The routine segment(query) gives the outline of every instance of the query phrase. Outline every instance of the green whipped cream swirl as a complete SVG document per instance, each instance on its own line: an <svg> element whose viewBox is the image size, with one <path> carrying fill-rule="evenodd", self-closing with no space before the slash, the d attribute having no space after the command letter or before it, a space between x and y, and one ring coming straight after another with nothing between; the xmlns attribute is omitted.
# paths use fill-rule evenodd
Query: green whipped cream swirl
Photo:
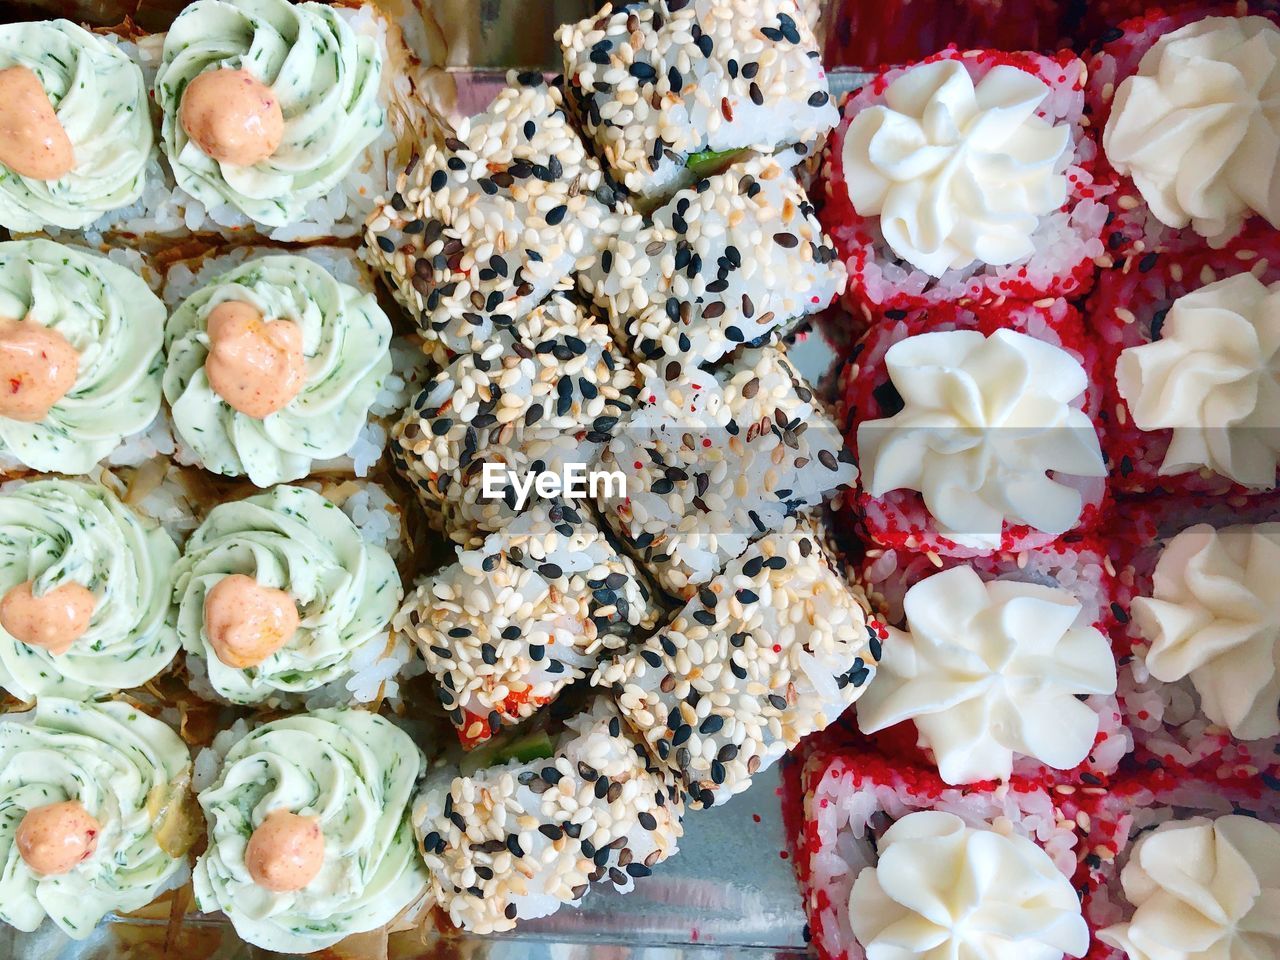
<svg viewBox="0 0 1280 960"><path fill-rule="evenodd" d="M382 384L393 366L390 354L391 323L372 294L340 282L318 265L302 257L283 255L250 260L194 293L170 316L165 335L167 363L163 378L163 392L171 407L175 429L209 471L231 476L245 476L261 487L306 477L313 461L342 456L357 439ZM204 368L209 350L206 322L212 310L228 299L253 305L267 321L287 319L301 326L306 364L306 385L286 407L260 420L236 411L212 390Z"/></svg>
<svg viewBox="0 0 1280 960"><path fill-rule="evenodd" d="M178 605L178 633L187 655L203 658L213 690L231 702L245 704L261 703L276 694L308 692L350 671L354 653L367 643L386 643L390 622L404 593L396 566L384 548L364 542L356 525L328 499L306 488L280 486L244 500L219 504L190 538L175 571L175 595ZM292 640L257 666L239 670L218 660L205 631L204 604L207 593L223 578L234 573L253 577L260 585L286 591L297 602L301 625Z"/></svg>
<svg viewBox="0 0 1280 960"><path fill-rule="evenodd" d="M107 913L138 910L184 879L187 860L179 851L166 852L159 838L174 801L190 782L190 758L187 748L172 729L123 702L83 703L52 697L42 698L33 712L0 722L0 852L4 865L0 877L0 919L22 931L33 931L47 917L70 937L84 940ZM64 875L40 875L24 862L14 841L17 829L28 810L69 800L78 801L100 824L94 852Z"/></svg>
<svg viewBox="0 0 1280 960"><path fill-rule="evenodd" d="M173 567L180 553L168 534L155 523L139 516L105 488L88 482L45 479L8 486L0 492L0 596L30 579L37 597L73 581L98 597L88 629L61 655L16 640L0 626L0 686L22 701L53 695L81 699L140 686L166 668L179 648L171 601Z"/></svg>
<svg viewBox="0 0 1280 960"><path fill-rule="evenodd" d="M215 782L198 795L208 823L209 845L194 869L194 891L201 910L225 912L244 941L267 949L289 953L305 953L323 949L350 935L383 927L424 894L427 875L406 813L424 760L410 737L383 717L357 710L326 709L273 721L252 731L229 750ZM275 893L252 882L244 858L249 839L268 814L281 810L319 819L326 854L319 874L298 892Z"/></svg>
<svg viewBox="0 0 1280 960"><path fill-rule="evenodd" d="M0 318L36 322L61 334L79 354L79 369L74 386L56 403L42 421L31 423L0 417L0 456L10 456L33 470L81 475L119 446L124 438L148 429L160 410L163 336L166 308L139 276L124 267L97 254L45 240L0 242Z"/></svg>
<svg viewBox="0 0 1280 960"><path fill-rule="evenodd" d="M336 7L314 2L292 3L287 0L196 0L176 18L165 39L162 61L153 90L163 114L162 142L179 186L210 208L228 203L262 225L281 226L300 219L307 204L334 189L387 122L377 96L383 66L381 52L374 38L356 34ZM282 143L270 158L247 167L221 163L202 152L187 136L178 116L185 87L199 74L216 69L244 69L270 88L278 101L285 119Z"/></svg>
<svg viewBox="0 0 1280 960"><path fill-rule="evenodd" d="M111 40L91 33L68 20L0 24L0 68L25 67L37 75L72 146L75 164L69 174L51 182L28 178L0 165L0 225L20 233L52 226L73 230L84 228L107 212L132 204L142 195L145 169L153 143L148 93L141 69Z"/></svg>

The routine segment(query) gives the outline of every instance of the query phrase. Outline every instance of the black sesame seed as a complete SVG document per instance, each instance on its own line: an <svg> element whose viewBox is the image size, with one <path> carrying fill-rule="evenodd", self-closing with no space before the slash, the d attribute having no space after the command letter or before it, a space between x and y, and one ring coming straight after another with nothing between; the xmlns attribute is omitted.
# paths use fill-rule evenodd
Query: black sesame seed
<svg viewBox="0 0 1280 960"><path fill-rule="evenodd" d="M562 204L555 207L548 212L545 219L547 224L551 226L559 225L563 220L567 212L567 206Z"/></svg>
<svg viewBox="0 0 1280 960"><path fill-rule="evenodd" d="M448 181L448 174L443 170L437 170L432 175L430 183L430 187L433 192L438 192L444 189Z"/></svg>
<svg viewBox="0 0 1280 960"><path fill-rule="evenodd" d="M560 839L563 835L563 830L558 826L554 824L543 824L538 827L538 831L550 840L554 842Z"/></svg>

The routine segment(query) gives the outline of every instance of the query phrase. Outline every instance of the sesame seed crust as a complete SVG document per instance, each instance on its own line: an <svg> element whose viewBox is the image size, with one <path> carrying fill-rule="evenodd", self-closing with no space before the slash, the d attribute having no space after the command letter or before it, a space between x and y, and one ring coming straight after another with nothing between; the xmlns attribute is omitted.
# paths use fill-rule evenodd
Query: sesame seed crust
<svg viewBox="0 0 1280 960"><path fill-rule="evenodd" d="M459 550L457 562L424 579L401 607L393 626L416 643L437 683L436 690L464 745L470 748L490 738L504 726L519 723L556 698L569 683L587 677L601 657L624 647L633 635L650 632L660 616L645 582L630 559L620 554L587 514L564 504L539 503L515 519L503 532L489 535L479 550Z"/></svg>
<svg viewBox="0 0 1280 960"><path fill-rule="evenodd" d="M758 345L781 337L799 318L825 308L845 289L846 273L831 239L824 234L809 200L793 173L771 158L755 158L676 194L647 221L634 214L622 218L617 236L609 240L599 259L578 280L607 318L618 340L640 359L676 358L689 365L716 361L745 344Z"/></svg>
<svg viewBox="0 0 1280 960"><path fill-rule="evenodd" d="M794 144L806 155L839 120L803 5L793 0L650 0L639 3L606 5L597 16L559 28L568 92L578 117L617 180L630 192L644 197L664 193L693 179L684 166L691 153L749 148L766 153Z"/></svg>
<svg viewBox="0 0 1280 960"><path fill-rule="evenodd" d="M497 765L468 776L446 767L428 775L411 813L420 848L431 874L431 892L454 924L472 933L485 934L513 929L518 921L548 915L564 904L578 904L592 884L607 883L626 893L657 864L675 853L682 830L683 805L673 778L656 764L620 721L615 707L605 697L597 698L589 711L568 722L551 758Z"/></svg>
<svg viewBox="0 0 1280 960"><path fill-rule="evenodd" d="M543 470L558 471L563 463L591 461L597 447L609 439L634 403L638 389L634 367L616 348L606 326L589 318L575 303L558 294L529 314L523 323L524 340L503 331L484 347L459 357L417 396L392 431L391 457L414 488L431 524L465 546L477 546L486 532L502 530L515 513L515 491L507 485L504 499L482 498L482 464L494 461L522 474L540 463Z"/></svg>
<svg viewBox="0 0 1280 960"><path fill-rule="evenodd" d="M638 411L604 448L599 462L603 469L620 472L627 478L626 497L600 497L601 515L667 593L686 601L751 542L821 502L826 495L853 484L858 474L836 424L826 415L814 393L778 348L753 349L716 374L670 362L663 365L642 362Z"/></svg>
<svg viewBox="0 0 1280 960"><path fill-rule="evenodd" d="M803 525L786 532L769 534L732 563L679 612L669 626L641 645L599 668L592 682L612 690L623 715L657 758L675 773L692 809L708 808L747 788L753 775L766 768L807 735L824 729L858 698L875 673L866 610L827 555L816 530Z"/></svg>
<svg viewBox="0 0 1280 960"><path fill-rule="evenodd" d="M518 329L526 315L552 291L572 287L571 274L596 259L598 240L615 229L615 192L567 119L560 86L546 84L540 74L513 74L487 111L475 117L464 118L443 145L432 144L399 175L394 195L377 206L366 221L363 255L384 276L396 299L415 317L428 346L457 353L484 347L497 331Z"/></svg>

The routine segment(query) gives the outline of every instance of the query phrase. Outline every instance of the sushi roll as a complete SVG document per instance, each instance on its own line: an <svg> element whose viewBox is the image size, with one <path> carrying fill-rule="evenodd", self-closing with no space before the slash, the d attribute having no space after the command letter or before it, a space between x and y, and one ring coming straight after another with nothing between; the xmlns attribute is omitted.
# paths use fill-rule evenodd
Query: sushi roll
<svg viewBox="0 0 1280 960"><path fill-rule="evenodd" d="M1274 367L1280 340L1280 249L1273 233L1254 244L1239 239L1224 250L1134 255L1126 260L1127 269L1104 271L1087 309L1089 320L1103 345L1104 440L1112 470L1112 485L1116 491L1227 494L1274 490L1280 444L1274 438L1280 394Z"/></svg>
<svg viewBox="0 0 1280 960"><path fill-rule="evenodd" d="M603 518L669 595L687 601L751 543L821 504L825 496L852 485L858 473L838 433L812 391L780 350L769 347L746 352L716 374L677 363L641 364L640 407L606 445L598 463L601 469L620 475L626 482L597 499Z"/></svg>
<svg viewBox="0 0 1280 960"><path fill-rule="evenodd" d="M838 119L804 3L793 0L692 0L645 0L639 3L609 3L592 18L562 26L556 34L564 55L564 72L573 109L615 178L636 200L653 202L752 152L783 155L790 164L812 152Z"/></svg>
<svg viewBox="0 0 1280 960"><path fill-rule="evenodd" d="M26 469L67 474L86 474L102 459L132 461L149 452L172 452L172 443L149 435L160 413L164 306L141 276L120 263L88 251L43 240L0 242L0 376L9 386L0 397L0 469L9 474Z"/></svg>
<svg viewBox="0 0 1280 960"><path fill-rule="evenodd" d="M420 392L393 431L392 458L416 492L432 525L465 546L476 546L487 532L502 531L509 520L527 507L536 490L528 485L544 473L566 478L569 465L588 465L633 407L639 389L634 368L616 347L607 327L588 316L579 305L558 293L525 317L521 340L503 332L483 347L458 358Z"/></svg>
<svg viewBox="0 0 1280 960"><path fill-rule="evenodd" d="M1100 401L1096 345L1087 337L1077 312L1061 299L1035 304L1006 303L1001 311L973 312L952 306L916 312L872 326L839 376L846 433L855 444L862 477L857 501L867 538L878 546L930 552L942 556L970 557L997 551L1017 552L1047 546L1065 534L1086 532L1097 525L1107 500L1106 471L1096 426Z"/></svg>
<svg viewBox="0 0 1280 960"><path fill-rule="evenodd" d="M1280 541L1280 503L1270 495L1262 498L1218 497L1169 499L1151 504L1127 504L1119 518L1117 556L1119 623L1114 638L1116 656L1121 665L1119 694L1126 721L1137 742L1139 760L1152 765L1211 772L1223 777L1242 772L1280 774L1280 613L1276 612L1272 575Z"/></svg>
<svg viewBox="0 0 1280 960"><path fill-rule="evenodd" d="M1122 727L1116 699L1117 669L1106 628L1111 610L1086 594L1092 611L1069 588L1037 582L1015 567L1007 576L991 576L992 565L962 562L925 576L905 590L902 621L888 626L876 680L858 704L857 721L861 731L920 748L948 785L1008 779L1015 771L1031 776L1077 779L1087 774L1093 783L1115 771L1133 743Z"/></svg>
<svg viewBox="0 0 1280 960"><path fill-rule="evenodd" d="M648 220L635 214L622 219L618 234L608 241L598 261L578 277L581 285L608 319L616 337L637 357L655 362L671 357L691 366L718 361L744 344L759 345L779 339L803 317L827 307L844 288L845 274L829 238L822 232L808 198L796 178L775 159L767 157L744 163L678 193Z"/></svg>
<svg viewBox="0 0 1280 960"><path fill-rule="evenodd" d="M153 520L120 501L110 490L96 483L49 478L11 482L0 489L0 686L22 702L50 696L89 699L144 685L167 668L179 648L171 600L173 567L180 554L170 535Z"/></svg>
<svg viewBox="0 0 1280 960"><path fill-rule="evenodd" d="M181 10L166 34L140 38L136 52L152 83L160 133L154 175L139 203L94 225L107 239L134 234L150 240L196 234L295 242L358 236L364 220L429 128L415 90L421 79L418 62L405 43L398 25L371 3L334 4L280 0L200 0Z"/></svg>
<svg viewBox="0 0 1280 960"><path fill-rule="evenodd" d="M42 697L32 713L7 715L0 725L0 837L6 868L0 882L0 919L21 931L32 932L47 919L64 935L78 941L88 938L107 914L125 914L142 908L167 891L181 886L189 875L187 853L197 833L189 793L193 768L187 747L170 727L121 701L83 703L51 696Z"/></svg>
<svg viewBox="0 0 1280 960"><path fill-rule="evenodd" d="M824 729L861 695L877 669L880 639L867 625L865 610L810 528L765 536L701 589L666 627L637 647L622 653L596 671L595 685L611 690L623 716L660 762L674 773L692 808L708 809L747 789L754 777L809 735Z"/></svg>
<svg viewBox="0 0 1280 960"><path fill-rule="evenodd" d="M57 20L0 24L0 123L6 134L0 141L0 226L16 232L34 232L50 227L80 230L107 213L131 205L142 196L153 140L148 93L141 69L111 38L91 33L68 20Z"/></svg>
<svg viewBox="0 0 1280 960"><path fill-rule="evenodd" d="M1267 93L1280 79L1280 30L1273 10L1250 14L1253 4L1187 5L1170 10L1150 9L1110 30L1090 59L1088 98L1092 125L1101 137L1100 177L1115 183L1107 202L1112 212L1103 239L1114 256L1220 247L1237 238L1255 242L1280 224L1279 172L1274 162L1275 114Z"/></svg>
<svg viewBox="0 0 1280 960"><path fill-rule="evenodd" d="M1280 895L1280 830L1273 792L1264 785L1180 777L1177 781L1138 774L1120 784L1094 805L1092 831L1108 837L1091 851L1088 875L1078 884L1084 893L1084 912L1095 937L1089 960L1159 957L1180 960L1206 956L1271 955L1280 945L1280 935L1275 930L1274 900Z"/></svg>
<svg viewBox="0 0 1280 960"><path fill-rule="evenodd" d="M877 317L890 310L930 307L950 302L969 305L1076 296L1087 291L1094 278L1094 260L1105 253L1100 237L1108 211L1090 172L1096 150L1083 124L1085 65L1068 50L1054 56L949 48L914 65L887 69L844 101L842 122L831 139L823 166L824 189L819 218L833 237L850 276L848 306L856 316Z"/></svg>
<svg viewBox="0 0 1280 960"><path fill-rule="evenodd" d="M438 684L437 692L465 747L472 748L500 732L504 726L518 724L555 699L570 684L589 675L601 658L627 646L633 636L653 630L660 613L633 562L618 551L585 511L563 504L539 504L514 519L503 532L490 534L479 549L459 551L457 562L424 579L396 616L395 627L414 639Z"/></svg>
<svg viewBox="0 0 1280 960"><path fill-rule="evenodd" d="M197 861L193 876L196 905L204 912L224 912L243 941L268 950L303 954L326 949L346 937L382 928L423 901L428 877L416 850L407 812L425 761L411 738L387 719L361 710L328 709L287 717L259 726L231 746L197 796L208 824L208 848Z"/></svg>
<svg viewBox="0 0 1280 960"><path fill-rule="evenodd" d="M364 541L357 525L331 501L311 490L293 486L279 486L246 499L217 504L189 539L172 573L178 613L177 627L194 691L226 702L267 706L294 705L326 685L344 701L359 699L353 694L361 685L355 664L376 663L394 650L389 625L403 594L398 571L387 550Z"/></svg>
<svg viewBox="0 0 1280 960"><path fill-rule="evenodd" d="M864 750L842 749L813 754L804 768L804 823L797 854L804 880L804 900L813 944L821 960L863 960L870 956L930 956L932 948L960 955L1043 958L1084 957L1090 937L1071 878L1077 869L1078 826L1063 810L1059 797L1034 780L1021 779L959 788L946 785L931 770L917 769ZM955 882L980 870L987 883ZM934 909L912 908L927 901Z"/></svg>
<svg viewBox="0 0 1280 960"><path fill-rule="evenodd" d="M369 417L392 373L391 324L371 288L338 280L317 256L282 254L245 260L209 280L184 299L172 312L165 328L164 396L171 409L174 430L183 447L178 458L225 476L245 476L260 488L305 477L321 462L346 455L366 471L378 457L365 452Z"/></svg>
<svg viewBox="0 0 1280 960"><path fill-rule="evenodd" d="M501 329L527 340L523 321L551 292L570 289L574 272L586 267L598 256L598 244L617 227L615 190L567 120L561 87L532 72L512 75L485 113L461 121L442 146L430 145L396 178L394 192L369 217L365 231L365 255L416 322L427 341L454 355L483 349Z"/></svg>
<svg viewBox="0 0 1280 960"><path fill-rule="evenodd" d="M353 444L338 456L312 462L310 473L368 477L387 450L391 425L429 376L417 333L405 333L403 324L394 320L389 349L392 369L381 381L377 392L369 406L369 416ZM251 262L282 254L280 247L248 244L237 246L214 245L195 256L166 260L160 293L170 312L176 311L187 298ZM340 284L375 298L379 296L377 277L369 267L347 247L319 244L290 250L290 255L305 258ZM187 466L200 462L191 447L179 439L176 459Z"/></svg>
<svg viewBox="0 0 1280 960"><path fill-rule="evenodd" d="M554 728L484 748L484 756L471 755L464 770L443 765L428 772L411 813L436 902L454 925L474 935L510 931L518 922L548 916L566 905L577 906L593 885L607 885L626 894L661 861L675 854L682 831L683 803L670 774L655 764L642 745L632 737L608 698L599 697L582 713Z"/></svg>

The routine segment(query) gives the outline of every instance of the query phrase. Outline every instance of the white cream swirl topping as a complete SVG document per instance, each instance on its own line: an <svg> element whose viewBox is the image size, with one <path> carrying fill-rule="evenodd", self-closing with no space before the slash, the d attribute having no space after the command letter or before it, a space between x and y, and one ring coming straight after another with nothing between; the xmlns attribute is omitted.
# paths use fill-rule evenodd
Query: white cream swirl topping
<svg viewBox="0 0 1280 960"><path fill-rule="evenodd" d="M1258 213L1274 226L1280 225L1280 30L1268 18L1252 17L1206 17L1161 37L1141 59L1137 73L1119 83L1102 139L1107 158L1118 171L1131 177L1155 217L1171 228L1191 227L1202 236L1223 243L1236 233L1245 217Z"/></svg>
<svg viewBox="0 0 1280 960"><path fill-rule="evenodd" d="M209 825L209 850L198 860L193 877L197 903L203 911L224 911L244 940L261 948L288 953L308 953L326 948L347 936L373 930L386 924L424 893L427 877L406 812L424 759L410 737L382 717L358 710L320 710L274 721L256 729L229 749L216 781L198 795ZM271 814L291 813L317 822L324 840L323 860L316 875L301 889L276 891L256 883L245 860L251 838Z"/></svg>
<svg viewBox="0 0 1280 960"><path fill-rule="evenodd" d="M1042 217L1060 208L1067 198L1066 167L1070 157L1070 128L1052 125L1035 113L1051 89L1033 74L1005 64L993 67L976 84L962 62L943 60L907 69L890 84L884 94L885 104L865 109L854 117L847 131L842 156L846 184L853 207L861 216L878 216L882 234L895 255L934 277L975 264L1004 265L1020 261L1034 253L1032 237Z"/></svg>
<svg viewBox="0 0 1280 960"><path fill-rule="evenodd" d="M1280 956L1280 827L1248 816L1231 815L1212 820L1201 818L1167 822L1137 841L1120 876L1125 896L1135 909L1131 920L1098 931L1098 939L1125 952L1129 960L1258 960Z"/></svg>
<svg viewBox="0 0 1280 960"><path fill-rule="evenodd" d="M84 228L107 212L132 204L142 195L144 172L153 144L149 99L141 70L117 45L66 20L0 24L0 70L18 67L29 69L38 79L73 150L74 164L68 173L50 181L24 176L0 165L0 225L23 233L53 226L71 230Z"/></svg>
<svg viewBox="0 0 1280 960"><path fill-rule="evenodd" d="M381 52L374 38L357 34L335 6L313 2L291 3L286 0L199 0L184 9L169 30L153 91L163 112L162 142L179 186L210 207L229 204L260 224L281 226L300 219L307 204L334 189L387 122L377 96L383 67ZM199 75L222 69L245 71L270 90L284 117L280 142L268 157L246 166L213 159L191 140L179 118L184 92Z"/></svg>
<svg viewBox="0 0 1280 960"><path fill-rule="evenodd" d="M1083 366L1063 349L1015 331L999 330L988 337L977 331L934 332L910 337L892 346L884 356L888 373L905 405L895 416L859 425L858 443L864 486L873 498L899 488L918 490L943 535L966 546L998 547L1004 522L1023 524L1056 536L1070 529L1080 518L1084 501L1079 491L1049 473L1089 478L1106 476L1098 435L1087 415L1073 404L1088 386Z"/></svg>
<svg viewBox="0 0 1280 960"><path fill-rule="evenodd" d="M1189 676L1200 697L1203 714L1212 722L1228 728L1234 737L1248 741L1280 735L1280 592L1276 588L1276 571L1280 569L1280 522L1215 529L1202 523L1177 534L1162 551L1153 576L1153 597L1136 597L1131 604L1133 621L1150 644L1145 660L1151 675L1169 684Z"/></svg>
<svg viewBox="0 0 1280 960"><path fill-rule="evenodd" d="M73 385L35 422L0 416L0 454L8 454L34 470L71 474L87 473L98 461L112 452L126 437L146 430L160 411L164 306L138 275L102 256L45 240L0 242L0 320L41 327L67 344L79 357ZM0 362L9 367L7 355Z"/></svg>
<svg viewBox="0 0 1280 960"><path fill-rule="evenodd" d="M1015 757L1028 756L1057 769L1071 769L1087 757L1099 728L1099 716L1076 696L1114 693L1118 678L1108 639L1093 626L1079 624L1081 605L1068 591L1036 584L1001 580L984 582L970 566L958 566L923 580L907 591L904 601L908 631L891 629L875 683L869 686L856 711L860 728L868 734L907 720L915 722L921 746L932 751L943 780L954 785L1009 777Z"/></svg>
<svg viewBox="0 0 1280 960"><path fill-rule="evenodd" d="M178 635L187 654L204 658L211 685L222 696L235 703L258 703L279 692L298 693L314 689L348 672L354 653L367 643L388 642L389 626L403 593L396 565L384 548L365 543L354 523L328 499L306 488L280 486L254 497L217 505L190 538L174 571ZM226 653L212 642L206 617L210 593L230 576L249 576L258 586L283 591L297 608L297 630L259 663L244 667L222 660Z"/></svg>
<svg viewBox="0 0 1280 960"><path fill-rule="evenodd" d="M1027 839L969 827L954 814L929 811L909 814L892 825L878 843L878 863L861 871L854 882L848 903L850 926L870 960L1061 960L1064 954L1081 958L1089 948L1089 934L1077 896L1068 878L1059 872L1046 852Z"/></svg>
<svg viewBox="0 0 1280 960"><path fill-rule="evenodd" d="M205 468L224 475L246 476L259 487L306 477L313 461L339 457L351 447L367 420L369 410L392 366L389 348L392 325L372 294L341 282L312 261L298 256L268 256L247 262L194 293L170 316L165 333L167 362L162 384L179 435L196 453ZM300 332L306 379L301 388L281 409L260 418L236 410L212 388L206 366L210 356L209 317L220 305L229 302L247 303L268 324L287 320Z"/></svg>
<svg viewBox="0 0 1280 960"><path fill-rule="evenodd" d="M1250 273L1242 273L1207 285L1173 301L1161 330L1160 340L1122 350L1116 365L1116 385L1129 406L1134 423L1142 430L1173 429L1172 438L1159 473L1178 474L1206 467L1241 484L1254 487L1274 488L1280 449L1280 282L1268 287Z"/></svg>
<svg viewBox="0 0 1280 960"><path fill-rule="evenodd" d="M171 607L172 571L179 551L167 534L152 521L142 519L106 489L95 484L49 479L25 483L0 493L0 598L29 582L32 595L44 596L72 584L87 589L94 597L93 613L83 633L62 653L18 640L0 625L0 686L24 702L50 695L83 698L139 686L166 668L179 647Z"/></svg>
<svg viewBox="0 0 1280 960"><path fill-rule="evenodd" d="M166 820L182 803L190 782L190 757L185 745L171 728L122 702L83 703L42 696L34 712L0 722L0 854L4 865L0 875L0 919L22 931L33 931L47 917L72 939L86 939L107 913L137 911L178 882L186 866L186 841L176 849L166 840ZM77 803L96 825L88 853L67 871L40 873L24 859L20 826L32 811L70 801Z"/></svg>

